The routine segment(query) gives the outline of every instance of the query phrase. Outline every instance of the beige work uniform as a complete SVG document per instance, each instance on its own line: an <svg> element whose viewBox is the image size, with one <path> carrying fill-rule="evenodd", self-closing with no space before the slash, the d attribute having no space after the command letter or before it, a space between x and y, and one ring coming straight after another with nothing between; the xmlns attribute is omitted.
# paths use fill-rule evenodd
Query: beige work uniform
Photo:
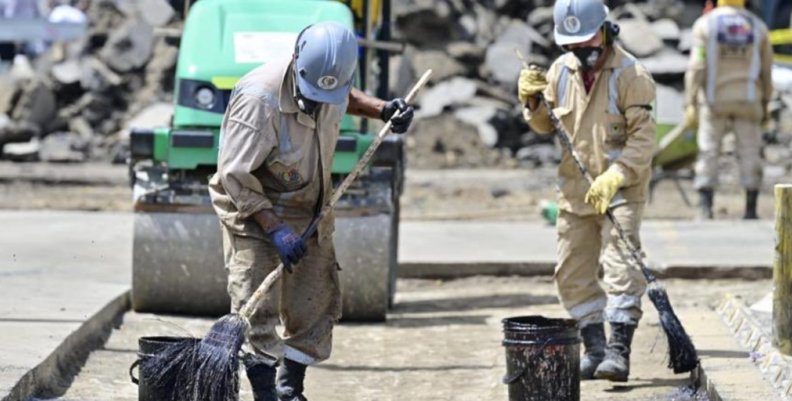
<svg viewBox="0 0 792 401"><path fill-rule="evenodd" d="M209 187L213 205L222 223L226 270L228 274L228 288L233 312L238 311L262 281L280 262L277 250L251 216L260 210L270 209L300 235L307 227L319 208L332 195L331 166L341 119L345 113L347 104L321 106L316 120L299 111L293 97L290 58L269 62L245 75L235 87L222 124L217 174L211 178ZM332 241L333 215L328 215L319 226L318 233L307 241L308 254L293 269L293 273L284 275L279 286L258 307L250 320L251 326L246 347L250 351L286 358L308 365L327 359L331 353L332 330L341 313L341 301L335 253ZM283 339L274 330L280 320L284 325Z"/></svg>
<svg viewBox="0 0 792 401"><path fill-rule="evenodd" d="M649 72L621 47L615 45L588 95L585 89L578 59L571 53L562 56L552 65L547 74L548 86L543 93L571 138L576 150L594 178L609 169L616 169L626 177L616 199L620 205L612 210L633 243L640 248L639 227L647 195L651 161L655 146L655 124L651 111L655 98L655 84ZM596 214L592 206L584 202L584 197L590 186L582 176L571 155L565 149L559 170L558 260L555 278L561 302L571 316L579 321L581 326L606 321L637 324L642 315L641 299L646 287L645 279L629 258L614 229L605 216ZM537 133L550 133L554 129L544 106L532 112L526 108L525 118ZM604 291L598 280L600 264L604 270Z"/></svg>
<svg viewBox="0 0 792 401"><path fill-rule="evenodd" d="M773 56L766 27L760 19L746 10L732 7L719 7L697 20L693 28L694 42L689 66L686 76L686 104L698 104L700 109L698 137L699 154L695 169L696 173L695 186L699 189L716 187L718 182L718 158L723 137L729 132L734 132L737 144L736 149L739 162L742 185L748 190L759 189L762 180L761 149L761 122L765 115L772 93L771 69Z"/></svg>

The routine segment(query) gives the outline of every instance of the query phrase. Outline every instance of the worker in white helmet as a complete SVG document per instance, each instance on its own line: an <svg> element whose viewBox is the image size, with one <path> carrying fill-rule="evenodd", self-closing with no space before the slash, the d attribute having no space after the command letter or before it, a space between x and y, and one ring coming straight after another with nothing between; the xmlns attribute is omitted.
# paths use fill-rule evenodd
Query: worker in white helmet
<svg viewBox="0 0 792 401"><path fill-rule="evenodd" d="M539 96L544 96L570 137L583 163L595 179L592 186L585 180L571 156L565 151L559 169L558 263L554 274L561 302L571 316L578 320L584 342L585 352L581 361L581 378L626 381L629 375L629 359L633 334L642 316L641 299L646 287L645 279L637 267L630 264L627 249L604 214L610 208L633 244L640 247L639 228L647 198L651 161L655 146L655 125L652 106L655 100L655 83L647 69L615 42L619 28L607 20L608 8L599 0L557 0L554 7L555 42L568 52L554 62L546 74L528 67L521 72L518 95L525 107L525 117L532 129L540 134L554 132L554 127ZM604 321L610 322L611 334L606 345ZM601 266L604 271L604 289L597 278Z"/></svg>

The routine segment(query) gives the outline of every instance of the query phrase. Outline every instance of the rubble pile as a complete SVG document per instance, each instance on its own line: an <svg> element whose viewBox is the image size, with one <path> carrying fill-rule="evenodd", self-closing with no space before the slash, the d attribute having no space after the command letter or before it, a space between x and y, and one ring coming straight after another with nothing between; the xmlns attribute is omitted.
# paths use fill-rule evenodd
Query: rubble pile
<svg viewBox="0 0 792 401"><path fill-rule="evenodd" d="M553 0L405 0L394 3L396 35L408 43L405 53L393 59L394 78L391 83L392 93L404 93L420 73L429 68L433 69L432 87L422 92L413 139L408 142L411 166L431 168L515 166L539 164L558 161L561 153L553 147L552 138L535 135L524 122L516 94L516 85L522 64L515 54L515 48L530 62L546 68L563 52L553 42ZM620 43L643 61L658 82L658 122L672 124L682 121L682 92L691 44L691 26L702 11L701 1L646 0L642 1L608 1L612 18L621 28Z"/></svg>
<svg viewBox="0 0 792 401"><path fill-rule="evenodd" d="M93 159L122 161L124 139L120 133L127 121L150 105L172 99L173 79L178 51L178 40L159 33L181 23L174 20L175 12L166 0L94 0L87 12L90 23L86 36L78 42L52 44L45 53L31 61L18 55L8 73L0 75L0 146L3 158L15 160L38 160L64 162L77 162Z"/></svg>

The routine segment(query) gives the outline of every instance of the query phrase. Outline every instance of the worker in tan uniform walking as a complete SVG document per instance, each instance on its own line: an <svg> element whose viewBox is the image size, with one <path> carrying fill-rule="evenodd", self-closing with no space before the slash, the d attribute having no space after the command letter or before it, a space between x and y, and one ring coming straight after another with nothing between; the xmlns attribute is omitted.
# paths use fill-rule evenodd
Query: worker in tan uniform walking
<svg viewBox="0 0 792 401"><path fill-rule="evenodd" d="M341 312L341 300L333 242L334 220L331 214L321 221L316 235L304 239L301 235L332 194L331 165L341 120L345 113L393 121L392 132L404 133L412 121L413 110L402 98L386 101L370 97L352 87L357 64L358 41L350 30L336 23L317 23L299 33L293 56L272 60L245 75L235 87L221 127L221 140L217 172L210 181L210 192L215 210L221 220L229 291L233 312L238 311L266 276L282 261L291 272L283 276L278 290L268 294L252 316L243 359L256 401L304 401L303 384L306 367L327 359L331 353L332 330ZM284 327L283 339L276 332L275 327L281 321Z"/></svg>
<svg viewBox="0 0 792 401"><path fill-rule="evenodd" d="M632 242L640 248L639 229L647 195L651 161L655 145L655 127L652 105L655 100L655 84L649 72L620 46L614 43L619 27L606 20L609 9L599 0L557 0L554 6L555 41L568 52L554 62L546 74L529 67L520 73L518 96L525 106L525 117L532 129L541 134L551 133L554 129L547 110L538 96L544 96L570 137L577 152L595 180L590 186L578 169L571 155L565 149L559 169L558 261L555 277L561 303L572 317L578 320L586 351L581 361L581 378L626 381L629 375L629 357L633 334L642 316L641 299L647 284L639 269L629 263L628 248L620 243L616 230L603 214L610 208ZM606 346L604 320L610 322L611 334ZM604 290L597 277L601 266L604 271Z"/></svg>
<svg viewBox="0 0 792 401"><path fill-rule="evenodd" d="M712 220L714 193L718 180L718 161L723 137L730 131L734 132L736 139L736 149L740 170L741 183L746 191L745 219L757 219L757 202L762 176L761 147L761 127L768 117L768 105L773 91L771 76L773 54L765 24L756 16L745 9L745 0L718 0L718 7L698 19L693 26L694 41L688 70L685 78L686 124L691 127L698 126L698 141L699 154L695 168L696 176L694 184L700 195L700 218Z"/></svg>

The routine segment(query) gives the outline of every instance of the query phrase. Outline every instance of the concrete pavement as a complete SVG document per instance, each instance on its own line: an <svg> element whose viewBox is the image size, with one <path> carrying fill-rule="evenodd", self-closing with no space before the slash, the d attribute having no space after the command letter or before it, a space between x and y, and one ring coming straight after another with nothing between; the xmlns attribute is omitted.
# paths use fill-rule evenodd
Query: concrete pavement
<svg viewBox="0 0 792 401"><path fill-rule="evenodd" d="M132 215L124 213L46 212L18 212L2 211L0 215L3 229L0 233L0 376L0 400L17 400L32 395L42 398L58 394L68 387L69 379L89 351L102 342L118 315L127 309L131 267ZM491 223L407 222L402 225L400 255L404 276L446 277L479 274L537 274L551 272L555 257L554 229L543 225L523 223ZM647 252L656 265L682 276L696 276L695 271L726 272L757 272L758 277L769 273L773 252L773 225L767 221L754 223L734 222L717 222L708 224L648 222L643 231Z"/></svg>
<svg viewBox="0 0 792 401"><path fill-rule="evenodd" d="M491 222L402 222L400 229L400 277L422 278L446 278L482 274L519 275L551 274L556 260L555 228L545 224L522 222L511 223ZM649 265L661 276L683 278L770 278L774 254L774 230L772 221L723 221L701 222L677 221L645 221L641 231L643 246Z"/></svg>
<svg viewBox="0 0 792 401"><path fill-rule="evenodd" d="M33 396L44 398L62 393L91 350L103 343L117 318L128 308L129 267L131 220L115 214L94 214L59 212L1 212L0 217L0 331L0 400L18 400Z"/></svg>

